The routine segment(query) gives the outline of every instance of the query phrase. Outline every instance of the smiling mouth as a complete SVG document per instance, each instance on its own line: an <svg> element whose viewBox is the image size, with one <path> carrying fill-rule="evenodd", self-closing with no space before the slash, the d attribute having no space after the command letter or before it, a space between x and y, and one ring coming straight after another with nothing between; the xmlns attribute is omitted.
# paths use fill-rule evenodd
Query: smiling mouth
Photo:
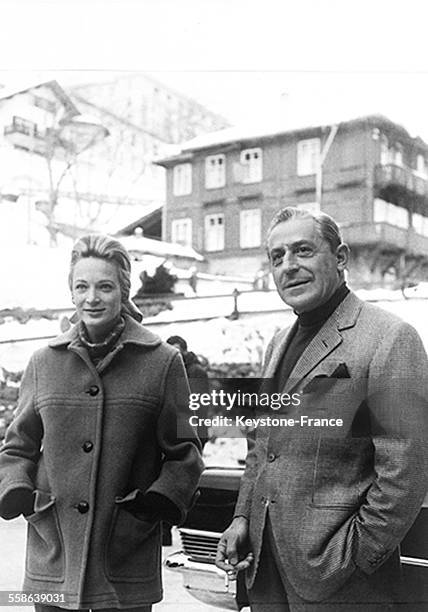
<svg viewBox="0 0 428 612"><path fill-rule="evenodd" d="M306 280L291 281L287 283L284 285L284 289L290 289L302 286L309 283L311 281L308 279L304 279Z"/></svg>

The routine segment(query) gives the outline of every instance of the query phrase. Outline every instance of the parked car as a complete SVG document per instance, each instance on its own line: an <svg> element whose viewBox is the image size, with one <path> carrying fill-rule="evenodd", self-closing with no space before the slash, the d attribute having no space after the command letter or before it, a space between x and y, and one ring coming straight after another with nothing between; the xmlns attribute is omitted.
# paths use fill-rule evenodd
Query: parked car
<svg viewBox="0 0 428 612"><path fill-rule="evenodd" d="M171 554L165 561L166 567L171 570L182 573L184 586L189 593L206 604L232 610L237 610L248 604L243 578L239 574L237 580L230 579L226 573L216 567L214 563L217 545L222 532L229 524L232 518L243 467L210 467L204 471L201 482L201 495L196 504L189 514L185 523L179 530L182 544L182 551ZM401 556L407 599L414 602L428 602L428 495L418 517L402 543Z"/></svg>

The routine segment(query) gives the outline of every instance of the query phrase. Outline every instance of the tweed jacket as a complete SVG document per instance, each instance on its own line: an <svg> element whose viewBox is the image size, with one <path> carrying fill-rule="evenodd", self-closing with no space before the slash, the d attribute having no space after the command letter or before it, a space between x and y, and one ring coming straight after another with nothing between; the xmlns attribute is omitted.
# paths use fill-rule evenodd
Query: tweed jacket
<svg viewBox="0 0 428 612"><path fill-rule="evenodd" d="M357 569L368 574L373 573L396 549L418 514L428 486L428 361L421 341L415 330L396 316L361 301L351 292L328 319L300 357L282 392L299 394L300 405L287 409L285 416L296 420L295 427L260 427L253 432L255 442L250 446L235 513L249 519L250 544L256 559L247 572L247 586L253 585L262 544L266 517L268 511L284 571L298 594L306 600L315 601L326 599L343 585ZM264 373L265 378L272 377L284 351L290 329L276 335L267 350ZM342 418L343 426L312 426L302 416L314 418Z"/></svg>
<svg viewBox="0 0 428 612"><path fill-rule="evenodd" d="M118 608L137 607L161 599L160 518L138 512L138 502L145 493L153 492L168 498L177 507L182 521L192 501L202 469L199 441L188 422L188 385L182 360L177 350L167 344L126 315L126 326L117 344L98 373L79 341L76 328L57 338L33 355L23 377L17 414L7 433L5 443L0 453L0 514L7 519L20 512L19 507L12 510L10 504L18 491L35 490L35 512L26 517L28 528L25 583L23 589L33 592L64 594L64 599L58 605L65 608Z"/></svg>

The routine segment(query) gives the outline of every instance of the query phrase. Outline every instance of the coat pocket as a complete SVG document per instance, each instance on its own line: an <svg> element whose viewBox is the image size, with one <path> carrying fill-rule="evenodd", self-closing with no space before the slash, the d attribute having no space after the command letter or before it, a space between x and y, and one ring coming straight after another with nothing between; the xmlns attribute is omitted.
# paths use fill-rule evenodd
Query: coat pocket
<svg viewBox="0 0 428 612"><path fill-rule="evenodd" d="M363 496L362 485L362 475L364 471L364 451L363 442L357 439L349 439L339 440L331 438L320 438L318 442L313 475L311 506L315 507L336 509L341 508L356 508L361 504Z"/></svg>
<svg viewBox="0 0 428 612"><path fill-rule="evenodd" d="M64 579L64 546L55 504L55 498L50 493L40 490L36 490L35 494L34 511L31 515L24 516L28 524L27 542L26 573L30 578L62 583Z"/></svg>
<svg viewBox="0 0 428 612"><path fill-rule="evenodd" d="M302 579L310 583L313 590L313 596L307 598L316 601L321 601L340 588L353 574L356 570L356 565L353 560L355 511L348 508L319 508L308 506L303 517L295 551L294 564Z"/></svg>
<svg viewBox="0 0 428 612"><path fill-rule="evenodd" d="M152 519L141 513L132 510L140 491L136 489L124 497L116 497L106 551L106 574L112 581L135 582L142 582L153 579L160 574L161 549L160 544L160 522Z"/></svg>

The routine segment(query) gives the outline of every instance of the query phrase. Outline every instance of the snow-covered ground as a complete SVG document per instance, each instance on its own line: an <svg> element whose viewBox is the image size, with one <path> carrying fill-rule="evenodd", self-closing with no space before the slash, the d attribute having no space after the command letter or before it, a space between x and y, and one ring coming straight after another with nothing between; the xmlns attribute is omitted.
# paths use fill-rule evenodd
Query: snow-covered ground
<svg viewBox="0 0 428 612"><path fill-rule="evenodd" d="M206 357L212 363L260 363L267 344L275 331L289 325L294 319L293 313L281 303L274 292L263 293L255 292L241 295L239 299L239 310L249 312L234 321L225 317L233 311L233 301L231 296L197 300L185 299L174 302L174 310L144 320L147 326L165 340L171 335L181 335L186 339L191 350ZM22 324L15 321L8 322L0 326L0 366L15 371L23 368L34 350L46 344L46 339L27 342L1 343L5 340L54 335L60 333L59 320L50 321L41 319ZM428 308L428 299L415 298L407 300L396 298L376 302L380 307L395 313L413 325L418 330L428 350L428 326L425 321ZM211 316L216 317L210 320L194 320Z"/></svg>
<svg viewBox="0 0 428 612"><path fill-rule="evenodd" d="M275 292L255 292L240 295L239 300L239 309L248 313L235 320L231 320L223 316L231 313L234 304L231 296L199 299L185 299L174 302L174 309L145 321L149 328L166 340L171 335L181 335L186 339L191 350L206 357L212 364L227 363L244 363L261 364L264 351L268 342L276 330L287 326L295 319L292 311L284 306ZM23 369L34 350L46 344L47 339L1 344L2 340L55 335L59 333L59 320L42 320L31 320L24 324L13 321L0 325L0 365L9 370L16 371ZM413 325L418 330L428 350L428 327L426 323L426 314L428 307L428 299L415 298L404 300L400 294L379 293L364 295L365 299L383 298L376 303L385 309L395 313ZM217 436L216 440L208 442L204 450L204 458L207 465L240 465L246 454L246 439L237 437L222 437L222 431L212 431ZM216 316L216 318L205 320L193 320L199 317ZM182 320L178 322L174 321L174 317Z"/></svg>

